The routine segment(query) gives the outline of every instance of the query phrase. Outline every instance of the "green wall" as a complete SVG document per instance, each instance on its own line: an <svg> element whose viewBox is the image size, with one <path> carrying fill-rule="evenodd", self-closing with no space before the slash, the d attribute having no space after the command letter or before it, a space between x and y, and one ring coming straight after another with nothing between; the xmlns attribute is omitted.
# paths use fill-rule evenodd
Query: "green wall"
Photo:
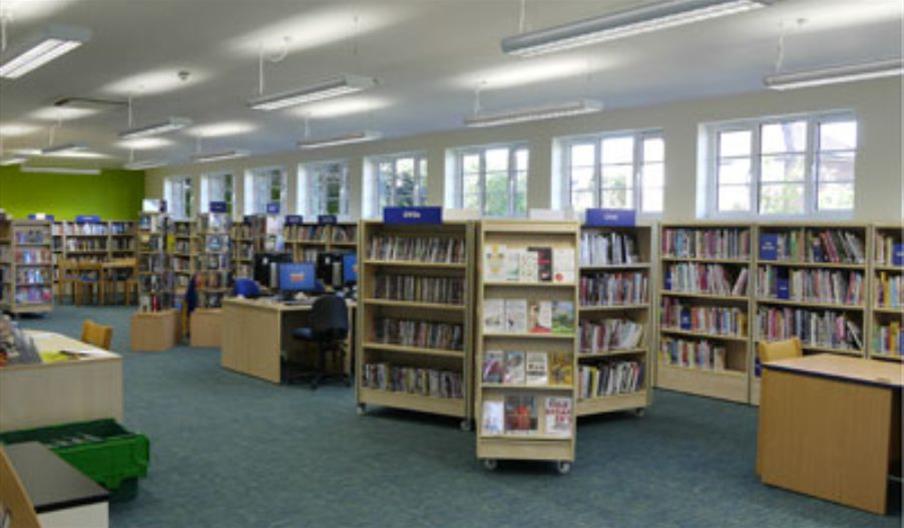
<svg viewBox="0 0 904 528"><path fill-rule="evenodd" d="M100 175L83 175L32 173L22 173L17 166L0 167L0 206L15 218L25 218L29 213L42 212L54 215L56 219L73 220L76 215L98 215L105 220L123 219L137 219L144 193L144 172L120 170L103 170Z"/></svg>

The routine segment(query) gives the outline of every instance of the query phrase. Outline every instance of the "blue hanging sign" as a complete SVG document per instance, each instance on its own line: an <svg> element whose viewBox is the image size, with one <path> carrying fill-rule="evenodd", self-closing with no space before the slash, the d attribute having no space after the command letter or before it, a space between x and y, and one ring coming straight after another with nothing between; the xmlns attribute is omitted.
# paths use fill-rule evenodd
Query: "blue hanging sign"
<svg viewBox="0 0 904 528"><path fill-rule="evenodd" d="M586 211L585 225L591 227L634 227L636 224L636 210L616 209L588 208Z"/></svg>
<svg viewBox="0 0 904 528"><path fill-rule="evenodd" d="M420 207L385 207L383 211L383 221L387 224L442 224L442 208L438 206L424 206Z"/></svg>
<svg viewBox="0 0 904 528"><path fill-rule="evenodd" d="M337 224L337 215L318 215L317 223L321 225L333 225Z"/></svg>
<svg viewBox="0 0 904 528"><path fill-rule="evenodd" d="M43 220L52 222L56 221L54 215L48 214L38 213L40 214L29 214L28 217L29 220ZM0 214L0 220L6 215Z"/></svg>
<svg viewBox="0 0 904 528"><path fill-rule="evenodd" d="M270 215L278 215L280 212L280 202L271 202L266 204L266 213Z"/></svg>
<svg viewBox="0 0 904 528"><path fill-rule="evenodd" d="M101 218L97 215L77 215L74 221L78 224L94 224L101 223Z"/></svg>
<svg viewBox="0 0 904 528"><path fill-rule="evenodd" d="M210 201L209 204L209 211L212 213L227 213L227 205L225 201Z"/></svg>
<svg viewBox="0 0 904 528"><path fill-rule="evenodd" d="M285 218L284 225L288 226L295 225L302 225L303 221L303 215L286 215Z"/></svg>

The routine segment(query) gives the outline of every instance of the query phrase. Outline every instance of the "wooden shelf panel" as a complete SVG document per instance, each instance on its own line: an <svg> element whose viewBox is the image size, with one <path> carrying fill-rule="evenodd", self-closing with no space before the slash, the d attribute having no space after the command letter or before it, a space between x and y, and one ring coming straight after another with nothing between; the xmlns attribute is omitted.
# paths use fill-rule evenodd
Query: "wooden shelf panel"
<svg viewBox="0 0 904 528"><path fill-rule="evenodd" d="M660 290L660 294L663 296L682 297L691 298L708 299L730 301L736 302L741 301L745 302L749 301L749 296L744 296L724 295L704 293L685 292L670 290Z"/></svg>
<svg viewBox="0 0 904 528"><path fill-rule="evenodd" d="M617 264L609 265L590 265L582 266L578 269L581 272L613 271L623 270L644 269L651 269L651 264L647 262L640 262L638 263Z"/></svg>
<svg viewBox="0 0 904 528"><path fill-rule="evenodd" d="M530 392L534 391L547 392L573 392L573 385L539 385L517 384L491 383L483 382L481 386L483 389L497 391L501 390L506 391Z"/></svg>
<svg viewBox="0 0 904 528"><path fill-rule="evenodd" d="M866 262L862 264L842 263L827 263L800 261L764 260L758 260L757 265L770 265L782 267L818 268L837 269L865 270L867 266Z"/></svg>
<svg viewBox="0 0 904 528"><path fill-rule="evenodd" d="M815 302L765 298L756 298L756 302L762 304L771 304L791 306L806 308L812 308L831 309L851 311L865 311L865 305L851 305Z"/></svg>
<svg viewBox="0 0 904 528"><path fill-rule="evenodd" d="M732 401L746 403L748 399L748 377L746 372L734 371L708 371L667 365L660 363L656 375L656 383L657 387L693 394Z"/></svg>
<svg viewBox="0 0 904 528"><path fill-rule="evenodd" d="M743 259L733 258L709 258L687 257L664 256L660 258L664 262L689 262L704 263L723 264L746 265L750 264L752 260L748 257Z"/></svg>
<svg viewBox="0 0 904 528"><path fill-rule="evenodd" d="M664 327L660 327L660 332L662 333L693 337L723 340L738 341L742 342L747 341L750 337L741 335L720 334L689 330L685 330L678 328Z"/></svg>
<svg viewBox="0 0 904 528"><path fill-rule="evenodd" d="M446 263L426 262L414 261L392 260L380 260L366 259L362 262L366 265L381 266L417 267L422 268L459 269L464 269L467 265L464 263Z"/></svg>
<svg viewBox="0 0 904 528"><path fill-rule="evenodd" d="M648 405L648 399L646 389L638 392L632 393L597 397L588 399L579 399L577 403L577 416L583 416L604 413L634 410L643 408Z"/></svg>
<svg viewBox="0 0 904 528"><path fill-rule="evenodd" d="M646 310L650 308L649 302L644 304L607 305L580 305L578 309L579 311L584 313L605 312L609 312L629 310Z"/></svg>
<svg viewBox="0 0 904 528"><path fill-rule="evenodd" d="M502 332L498 333L488 333L484 332L482 335L486 338L501 339L532 339L551 340L573 340L576 338L575 334L538 333L506 333Z"/></svg>
<svg viewBox="0 0 904 528"><path fill-rule="evenodd" d="M404 409L455 417L463 417L467 415L466 410L465 399L440 398L402 392L388 391L363 387L358 387L358 401L362 404Z"/></svg>
<svg viewBox="0 0 904 528"><path fill-rule="evenodd" d="M578 352L577 357L579 361L583 359L596 359L616 357L649 353L647 348L633 348L631 349L618 349L598 352L594 353L584 352Z"/></svg>
<svg viewBox="0 0 904 528"><path fill-rule="evenodd" d="M369 298L362 301L366 304L377 306L382 306L399 307L421 309L458 312L462 312L466 309L463 305L440 303L433 303L414 301L406 301L387 299Z"/></svg>
<svg viewBox="0 0 904 528"><path fill-rule="evenodd" d="M424 348L402 345L388 344L369 342L365 342L361 345L364 349L385 351L430 356L456 358L463 358L464 352L462 351Z"/></svg>
<svg viewBox="0 0 904 528"><path fill-rule="evenodd" d="M482 286L489 287L534 287L532 288L540 287L545 288L549 287L562 288L574 288L576 283L568 283L547 281L541 282L539 281L535 282L513 281L484 281Z"/></svg>

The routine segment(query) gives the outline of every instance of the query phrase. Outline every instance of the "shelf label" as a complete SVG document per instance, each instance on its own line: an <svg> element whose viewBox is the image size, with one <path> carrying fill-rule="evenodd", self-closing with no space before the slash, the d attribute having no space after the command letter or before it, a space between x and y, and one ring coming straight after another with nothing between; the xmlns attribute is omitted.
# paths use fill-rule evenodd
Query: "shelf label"
<svg viewBox="0 0 904 528"><path fill-rule="evenodd" d="M894 244L891 258L892 260L892 264L896 266L904 266L904 244Z"/></svg>
<svg viewBox="0 0 904 528"><path fill-rule="evenodd" d="M321 225L333 225L337 224L337 215L318 215L317 223Z"/></svg>
<svg viewBox="0 0 904 528"><path fill-rule="evenodd" d="M44 220L48 221L53 222L55 221L55 217L51 214L39 213L28 214L28 220ZM6 216L0 212L0 221Z"/></svg>
<svg viewBox="0 0 904 528"><path fill-rule="evenodd" d="M78 224L94 224L101 223L101 218L97 215L77 215L74 221Z"/></svg>
<svg viewBox="0 0 904 528"><path fill-rule="evenodd" d="M301 225L303 222L303 215L286 215L285 218L284 225L290 226L293 225Z"/></svg>
<svg viewBox="0 0 904 528"><path fill-rule="evenodd" d="M420 207L385 207L383 211L383 220L385 224L442 224L442 208L438 206L422 206Z"/></svg>
<svg viewBox="0 0 904 528"><path fill-rule="evenodd" d="M585 225L592 227L634 227L636 224L636 210L616 209L589 208L586 210Z"/></svg>
<svg viewBox="0 0 904 528"><path fill-rule="evenodd" d="M759 249L760 253L759 258L762 260L775 261L778 257L778 241L779 235L776 233L762 233L760 236L760 247Z"/></svg>
<svg viewBox="0 0 904 528"><path fill-rule="evenodd" d="M271 202L266 204L266 213L272 215L278 215L280 212L280 202Z"/></svg>
<svg viewBox="0 0 904 528"><path fill-rule="evenodd" d="M214 213L227 213L227 205L225 201L210 201L209 204L209 212Z"/></svg>

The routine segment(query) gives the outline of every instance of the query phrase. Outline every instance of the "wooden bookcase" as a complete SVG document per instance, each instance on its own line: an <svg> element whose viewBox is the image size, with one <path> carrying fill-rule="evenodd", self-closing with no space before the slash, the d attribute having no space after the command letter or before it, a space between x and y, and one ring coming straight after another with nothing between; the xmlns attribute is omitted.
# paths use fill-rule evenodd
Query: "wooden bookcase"
<svg viewBox="0 0 904 528"><path fill-rule="evenodd" d="M255 253L261 250L263 234L258 230L262 226L255 216L246 216L241 223L234 223L230 229L231 249L231 264L234 278L251 278L253 274L253 265Z"/></svg>
<svg viewBox="0 0 904 528"><path fill-rule="evenodd" d="M659 243L660 249L658 337L659 347L656 376L657 387L744 403L749 402L749 373L753 364L751 335L752 309L750 292L753 287L753 245L755 241L755 229L751 224L716 222L660 223ZM729 291L725 293L700 292L696 287L670 284L673 268L676 273L702 266L704 270L712 269L714 274L724 271L728 278ZM701 319L691 316L695 313L727 314L733 323L719 326L700 324ZM728 252L706 243L714 244L715 233L727 240L737 238L738 242ZM678 343L708 346L710 351L692 354L672 353L683 348ZM734 295L731 290L740 274L747 272L746 285L743 292ZM664 317L667 310L689 315L678 317L678 324ZM688 244L675 244L675 240L687 234ZM724 350L724 361L715 361L722 354L716 350Z"/></svg>
<svg viewBox="0 0 904 528"><path fill-rule="evenodd" d="M137 225L135 221L119 220L111 220L109 223L109 238L108 243L110 259L136 258L136 233Z"/></svg>
<svg viewBox="0 0 904 528"><path fill-rule="evenodd" d="M764 327L767 312L778 310L804 310L818 314L833 313L849 321L858 328L860 347L846 347L834 346L830 343L816 343L802 339L803 353L831 353L862 357L866 356L866 342L869 336L867 311L869 294L869 280L868 269L871 244L869 226L864 224L836 223L764 223L758 225L755 249L755 278L753 322L754 344L770 339ZM861 283L859 300L829 299L823 291L823 297L811 297L803 291L795 292L792 277L794 273L802 277L841 275L848 284L853 277L860 277ZM826 248L827 241L819 235L827 232L850 233L861 242L863 255L859 262L824 262L810 257L808 249L816 238L820 238L820 247ZM759 403L760 383L760 368L755 353L752 362L750 402L755 405ZM788 250L779 249L775 260L764 258L762 247L765 237L775 237L789 242L780 244ZM787 298L780 298L775 289L771 285L787 281ZM774 335L776 339L791 337L793 333L786 335ZM844 334L849 335L850 331L846 325Z"/></svg>
<svg viewBox="0 0 904 528"><path fill-rule="evenodd" d="M897 332L904 332L904 305L901 301L901 292L904 288L904 265L895 265L889 250L894 251L894 245L904 243L904 224L875 224L873 228L873 245L872 250L869 304L870 308L868 348L870 358L902 362L903 349L895 346L889 346L889 339L885 338L885 345L880 335L880 331L888 332L895 328L894 323L897 323ZM895 291L889 282L897 280L898 297L896 302L892 300Z"/></svg>
<svg viewBox="0 0 904 528"><path fill-rule="evenodd" d="M473 274L476 266L474 254L474 224L470 222L447 222L440 225L391 225L376 221L362 221L360 225L357 319L355 361L356 397L359 413L365 412L367 405L390 407L460 418L463 430L470 430L473 415L473 335L471 314ZM442 324L460 328L460 346L414 343L390 330L396 320L412 321L416 324ZM432 258L428 255L406 253L382 254L375 252L379 241L386 241L393 237L402 243L433 239L439 244L456 243L460 253L446 258ZM427 297L425 292L411 288L407 290L390 289L387 285L404 279L398 277L408 277L408 281L446 280L452 289L454 283L461 283L456 297ZM393 367L401 374L426 377L419 385L423 390L400 390L406 387L393 387ZM436 387L436 380L449 380L452 386L460 385L460 390L450 390L446 387ZM356 249L349 243L342 239L335 248ZM457 375L459 382L451 381Z"/></svg>
<svg viewBox="0 0 904 528"><path fill-rule="evenodd" d="M2 220L0 224L0 308L14 315L25 313L49 313L53 307L53 268L51 222L43 220Z"/></svg>
<svg viewBox="0 0 904 528"><path fill-rule="evenodd" d="M477 237L478 271L475 305L476 311L475 378L476 382L475 403L477 430L477 456L488 469L494 469L500 459L554 461L560 473L568 473L575 458L578 336L577 331L579 236L578 224L574 222L485 220L479 224ZM550 281L533 280L533 265L524 265L529 277L519 276L500 280L500 255L533 253L528 248L534 248L538 265L542 271L541 254L549 255ZM525 369L532 353L546 358L546 381L527 385L527 375L521 382L517 367L519 353ZM567 308L570 302L570 333L556 329L557 315L550 316L550 331L538 333L537 328L543 327L545 306L553 305L552 312ZM508 308L500 315L497 306L502 303L522 306L527 317L523 324L527 331L520 331L522 323L510 321ZM558 421L554 413L548 417L553 423L551 428L547 420L547 408L553 404L562 414L561 423L569 426L567 431L555 431ZM571 250L571 262L562 253L557 264L556 253ZM491 375L494 363L498 367L501 361L502 374ZM487 308L488 301L497 307L493 311ZM495 323L506 327L500 332Z"/></svg>
<svg viewBox="0 0 904 528"><path fill-rule="evenodd" d="M220 309L222 300L230 290L232 282L230 267L230 239L229 235L231 224L229 213L216 213L212 212L202 214L197 217L195 244L195 253L198 264L194 272L198 278L198 309Z"/></svg>
<svg viewBox="0 0 904 528"><path fill-rule="evenodd" d="M138 226L138 273L139 295L139 312L159 312L171 309L173 305L173 282L169 259L166 252L168 234L171 228L167 214L156 212L142 212L140 218Z"/></svg>
<svg viewBox="0 0 904 528"><path fill-rule="evenodd" d="M319 253L327 251L355 251L358 246L358 224L351 222L340 222L336 224L324 224L306 223L298 225L286 225L283 229L283 234L285 251L291 254L294 262L315 262Z"/></svg>
<svg viewBox="0 0 904 528"><path fill-rule="evenodd" d="M629 410L640 415L651 402L653 371L651 351L655 342L652 327L651 299L655 287L652 260L652 228L648 226L626 227L595 227L583 226L581 230L579 268L581 280L579 294L581 302L578 309L580 327L577 377L579 388L577 404L577 415L582 416ZM600 366L608 367L631 361L640 365L640 384L635 391L622 392L617 389L611 394L586 398L583 383L583 368L597 376ZM588 323L605 327L607 321L612 325L625 321L640 327L640 340L635 347L617 343L600 343L609 335L597 337L595 347L590 333L582 328ZM612 281L622 284L630 279L633 285L639 276L640 289L631 288L628 292L601 286ZM625 244L622 240L632 240L634 259L624 253ZM622 246L617 250L613 249L616 244Z"/></svg>
<svg viewBox="0 0 904 528"><path fill-rule="evenodd" d="M172 222L172 243L169 247L174 278L174 289L177 297L184 295L190 280L197 268L194 239L196 227L195 221L189 220L177 220Z"/></svg>
<svg viewBox="0 0 904 528"><path fill-rule="evenodd" d="M113 220L81 223L59 220L52 223L53 279L55 296L60 294L58 264L60 260L72 260L82 262L95 262L100 263L115 259L134 258L138 257L137 236L137 222L133 220Z"/></svg>

